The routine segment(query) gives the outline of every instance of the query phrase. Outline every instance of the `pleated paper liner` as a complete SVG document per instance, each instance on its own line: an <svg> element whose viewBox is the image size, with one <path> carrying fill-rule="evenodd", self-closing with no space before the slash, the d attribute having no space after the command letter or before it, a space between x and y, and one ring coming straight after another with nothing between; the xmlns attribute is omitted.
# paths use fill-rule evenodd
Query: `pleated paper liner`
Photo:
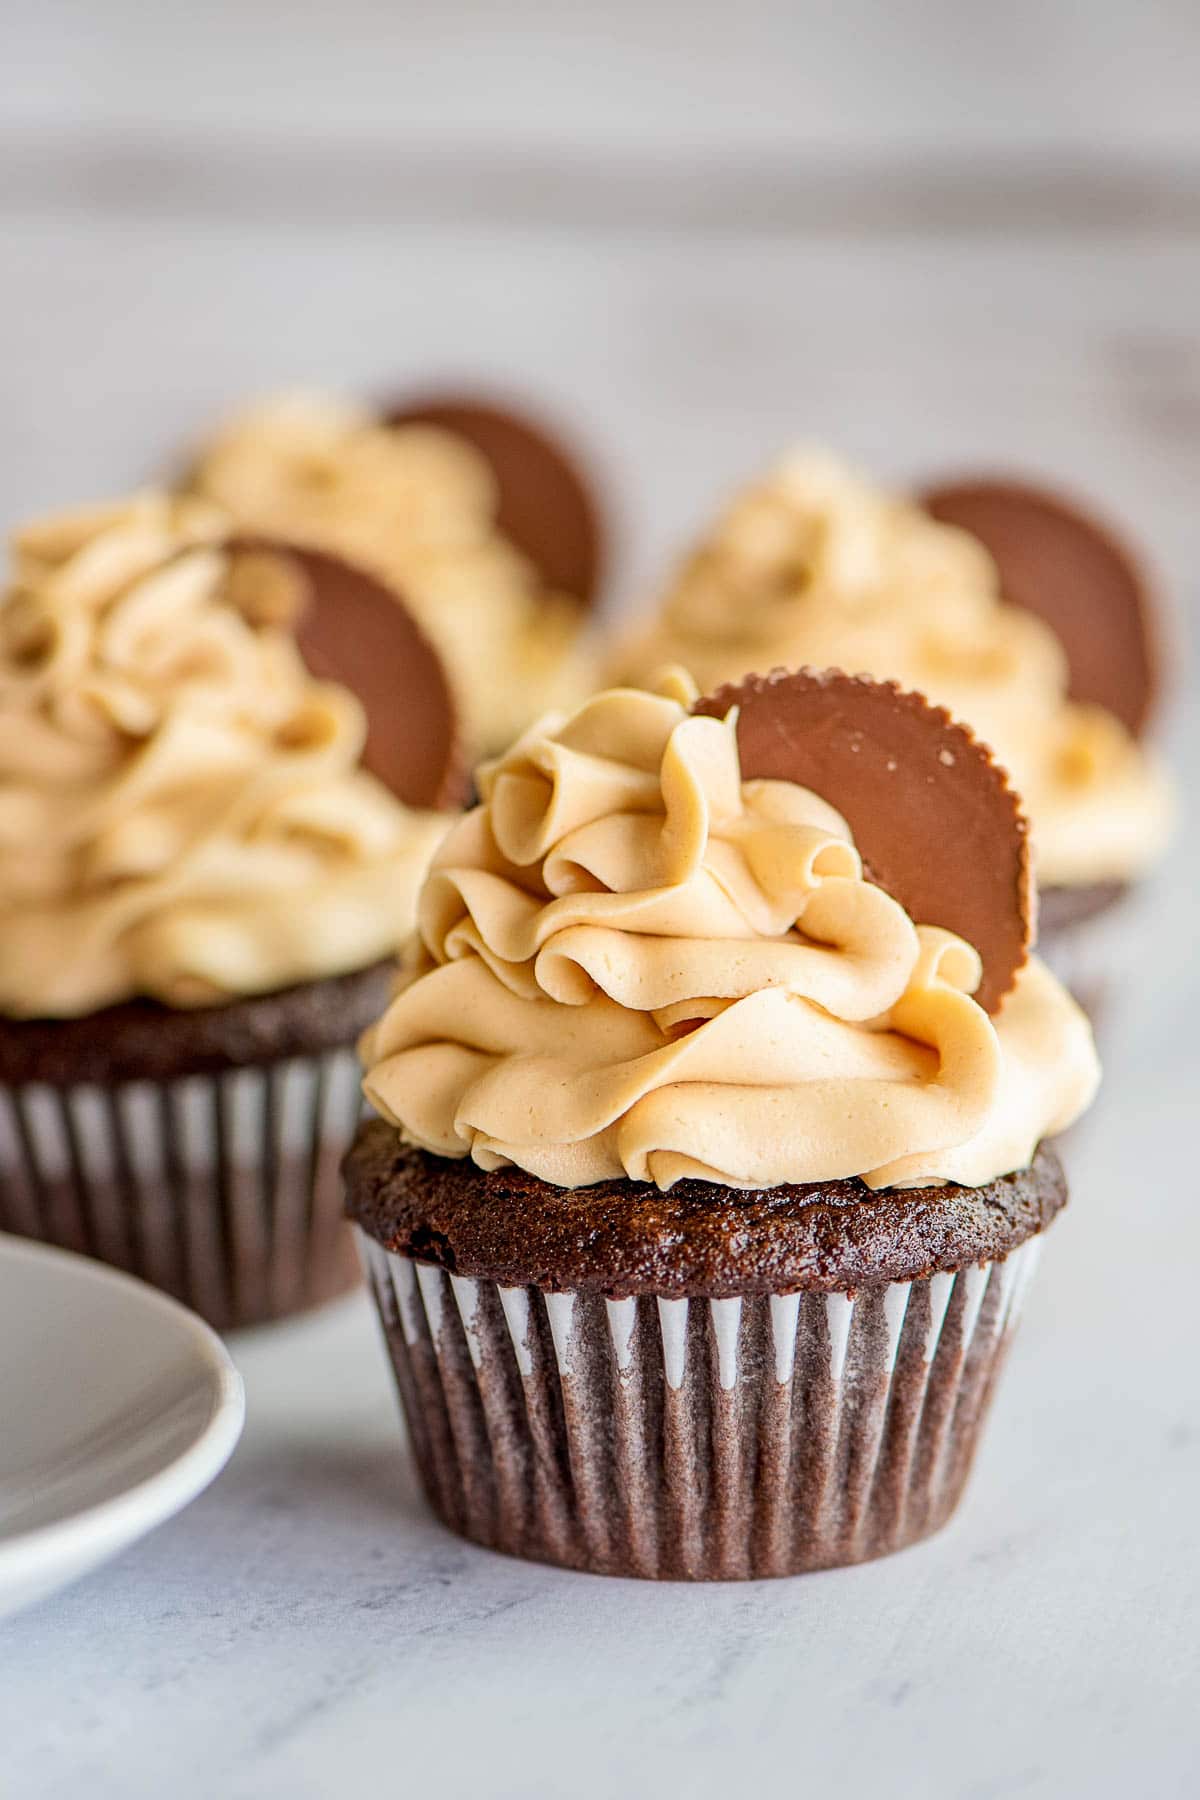
<svg viewBox="0 0 1200 1800"><path fill-rule="evenodd" d="M1033 1236L1001 1261L848 1294L809 1293L722 1299L605 1299L593 1293L556 1293L457 1276L386 1250L362 1232L359 1243L376 1300L420 1475L431 1506L449 1528L494 1550L592 1572L653 1578L728 1579L786 1575L869 1560L917 1542L945 1523L961 1497L998 1373L1041 1247Z"/></svg>
<svg viewBox="0 0 1200 1800"><path fill-rule="evenodd" d="M186 1303L219 1329L244 1327L312 1307L351 1289L359 1279L352 1237L341 1216L340 1162L362 1113L358 1066L352 1050L341 1050L164 1082L132 1081L106 1088L84 1084L0 1086L0 1229L88 1254L141 1277Z"/></svg>

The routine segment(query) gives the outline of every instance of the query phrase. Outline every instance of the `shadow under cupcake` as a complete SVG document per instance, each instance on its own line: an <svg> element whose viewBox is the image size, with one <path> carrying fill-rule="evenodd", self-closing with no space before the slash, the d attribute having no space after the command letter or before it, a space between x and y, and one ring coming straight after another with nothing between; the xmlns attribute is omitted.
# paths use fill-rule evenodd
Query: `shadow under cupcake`
<svg viewBox="0 0 1200 1800"><path fill-rule="evenodd" d="M432 1507L450 1528L493 1549L601 1573L703 1579L780 1575L872 1559L938 1529L956 1506L1041 1243L1067 1196L1050 1139L1089 1104L1099 1074L1087 1020L1048 970L1028 955L1032 883L1025 822L1002 774L971 735L917 697L870 682L804 672L730 687L699 704L679 681L657 694L601 694L562 727L532 734L480 777L483 805L464 817L437 854L419 901L419 934L394 1001L364 1041L367 1094L382 1116L363 1125L347 1161L348 1211L358 1228L417 1464Z"/></svg>

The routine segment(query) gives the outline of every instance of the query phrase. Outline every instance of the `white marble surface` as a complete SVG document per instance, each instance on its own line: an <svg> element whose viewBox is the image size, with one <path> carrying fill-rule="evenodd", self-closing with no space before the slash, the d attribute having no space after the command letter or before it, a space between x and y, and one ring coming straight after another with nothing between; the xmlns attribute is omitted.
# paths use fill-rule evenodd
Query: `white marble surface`
<svg viewBox="0 0 1200 1800"><path fill-rule="evenodd" d="M428 1779L444 1797L804 1794L922 1800L1098 1800L1119 1795L1183 1796L1199 1789L1200 1434L1195 1287L1200 1235L1191 1158L1200 1063L1194 897L1200 873L1189 821L1132 948L1132 987L1108 1034L1108 1081L1096 1117L1071 1147L1075 1201L1052 1236L964 1512L939 1540L879 1566L773 1584L693 1590L583 1578L508 1562L460 1544L431 1523L402 1456L393 1400L365 1300L234 1344L250 1400L245 1439L224 1479L185 1515L104 1573L0 1633L0 1791L7 1800L105 1800L413 1793ZM778 231L624 229L614 216L562 229L372 221L350 203L344 217L215 212L197 197L124 209L71 188L24 206L10 180L2 189L0 517L110 489L159 464L209 416L247 391L301 378L363 384L468 368L555 395L590 433L625 507L622 587L630 602L689 523L729 479L795 434L827 438L898 475L967 458L1014 460L1069 477L1126 513L1155 545L1182 613L1199 601L1196 494L1200 465L1200 245L1177 225L1063 219L1061 230L968 229L871 233L850 219L804 239ZM1200 771L1200 728L1184 671L1172 738L1186 793Z"/></svg>

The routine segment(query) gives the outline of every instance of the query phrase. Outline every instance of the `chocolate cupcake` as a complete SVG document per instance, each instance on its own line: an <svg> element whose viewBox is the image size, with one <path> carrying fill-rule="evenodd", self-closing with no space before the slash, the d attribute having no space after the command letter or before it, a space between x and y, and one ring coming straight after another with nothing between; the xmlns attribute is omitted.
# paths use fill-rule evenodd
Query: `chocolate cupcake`
<svg viewBox="0 0 1200 1800"><path fill-rule="evenodd" d="M152 1280L225 1328L279 1316L342 1292L355 1278L352 1244L341 1223L337 1166L361 1113L353 1042L388 996L394 950L412 920L419 880L463 787L451 701L436 655L395 597L350 567L318 555L232 536L228 520L207 504L151 494L38 522L15 535L12 579L0 607L0 1227L97 1256ZM393 714L367 719L358 697L325 676L351 671L365 654L388 671Z"/></svg>
<svg viewBox="0 0 1200 1800"><path fill-rule="evenodd" d="M867 681L804 672L748 682L698 703L678 676L656 694L617 689L527 737L479 779L483 802L454 828L437 854L419 900L419 932L394 1001L363 1042L367 1095L381 1116L363 1126L347 1160L348 1212L358 1227L418 1465L431 1506L450 1527L491 1548L602 1573L723 1579L791 1573L869 1559L921 1539L955 1507L1041 1241L1067 1197L1050 1138L1089 1104L1099 1074L1086 1017L1029 949L1032 887L1025 822L1003 775L969 733L918 697Z"/></svg>
<svg viewBox="0 0 1200 1800"><path fill-rule="evenodd" d="M189 487L224 508L242 527L330 549L373 571L405 596L450 669L473 752L494 754L549 707L574 703L591 685L589 610L600 588L604 550L602 527L593 488L555 434L510 409L464 397L432 395L374 409L323 395L299 394L267 401L235 418L202 449L188 473Z"/></svg>
<svg viewBox="0 0 1200 1800"><path fill-rule="evenodd" d="M1136 560L1111 533L1056 497L1016 483L977 482L931 487L920 505L879 490L829 456L797 454L736 499L686 561L668 590L656 621L620 647L614 668L622 678L648 680L663 663L682 662L705 684L736 679L751 669L808 662L895 680L945 706L989 743L1008 769L1032 818L1044 907L1043 950L1072 985L1092 990L1092 974L1115 966L1109 925L1114 909L1158 861L1169 835L1172 807L1165 773L1140 738L1149 717L1153 675L1150 605Z"/></svg>

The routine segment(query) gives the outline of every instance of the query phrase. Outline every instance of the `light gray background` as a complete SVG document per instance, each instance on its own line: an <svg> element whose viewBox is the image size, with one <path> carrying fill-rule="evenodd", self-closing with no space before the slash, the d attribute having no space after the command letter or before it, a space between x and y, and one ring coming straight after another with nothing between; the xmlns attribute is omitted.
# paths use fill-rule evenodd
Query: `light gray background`
<svg viewBox="0 0 1200 1800"><path fill-rule="evenodd" d="M1199 603L1200 163L1196 10L1191 4L795 7L466 5L79 4L0 11L0 519L110 491L165 465L204 422L249 393L300 379L369 388L464 372L546 397L593 447L622 519L619 593L630 606L721 490L793 437L827 439L890 475L1002 460L1065 479L1127 518L1153 548L1181 622ZM1126 1001L1109 1023L1102 1105L1072 1147L1075 1204L1053 1235L964 1513L938 1541L882 1565L782 1584L689 1591L579 1578L506 1562L456 1543L427 1519L401 1456L390 1391L365 1302L234 1344L250 1388L247 1435L226 1477L191 1511L106 1572L0 1635L0 1792L7 1796L323 1796L367 1792L497 1796L791 1793L978 1799L1190 1795L1200 1786L1197 1713L1200 1478L1196 1332L1197 855L1186 809L1177 851L1134 936ZM1182 630L1171 741L1186 801L1200 758Z"/></svg>

